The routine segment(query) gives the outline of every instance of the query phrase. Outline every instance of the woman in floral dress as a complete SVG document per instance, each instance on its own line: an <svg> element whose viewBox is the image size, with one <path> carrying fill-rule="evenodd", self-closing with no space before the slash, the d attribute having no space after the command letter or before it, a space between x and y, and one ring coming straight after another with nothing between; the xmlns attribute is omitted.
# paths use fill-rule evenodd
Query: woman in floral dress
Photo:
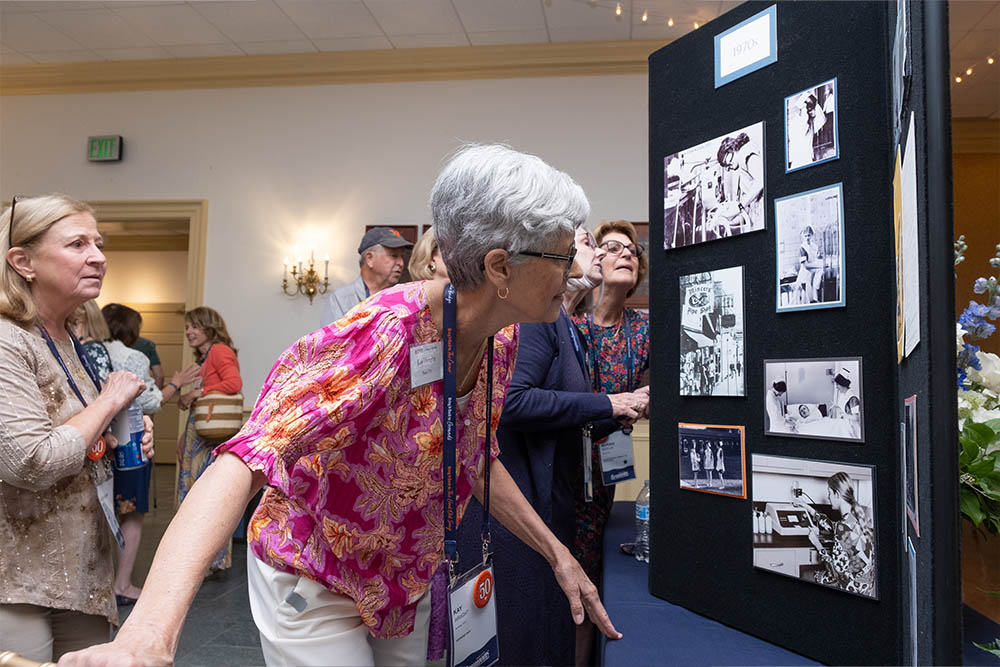
<svg viewBox="0 0 1000 667"><path fill-rule="evenodd" d="M871 597L875 597L875 543L874 524L871 508L860 504L850 476L844 472L839 472L828 478L828 495L831 506L841 514L839 520L833 520L804 503L795 503L807 511L812 521L808 535L809 540L817 550L820 560L826 565L825 569L815 573L815 582Z"/></svg>
<svg viewBox="0 0 1000 667"><path fill-rule="evenodd" d="M609 394L631 392L639 388L649 364L649 316L647 312L625 307L625 302L641 284L648 271L648 259L640 246L634 226L628 221L602 222L594 231L598 245L607 252L603 260L604 283L602 296L592 315L574 318L575 323L587 342L593 391ZM576 504L576 530L573 553L593 582L601 582L603 536L615 495L615 487L601 484L600 445L594 441L591 454L592 486L592 501L587 501L582 493ZM585 623L577 629L577 664L589 664L594 634L593 627ZM582 468L579 475L581 490L584 476Z"/></svg>

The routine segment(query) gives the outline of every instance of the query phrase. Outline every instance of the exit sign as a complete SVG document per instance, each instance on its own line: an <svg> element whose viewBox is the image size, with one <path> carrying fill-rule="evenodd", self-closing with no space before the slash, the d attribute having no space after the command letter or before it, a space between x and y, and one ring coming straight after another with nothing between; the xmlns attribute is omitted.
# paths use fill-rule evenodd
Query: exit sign
<svg viewBox="0 0 1000 667"><path fill-rule="evenodd" d="M88 137L87 157L88 161L120 161L123 141L121 135L111 135L107 136L94 136Z"/></svg>

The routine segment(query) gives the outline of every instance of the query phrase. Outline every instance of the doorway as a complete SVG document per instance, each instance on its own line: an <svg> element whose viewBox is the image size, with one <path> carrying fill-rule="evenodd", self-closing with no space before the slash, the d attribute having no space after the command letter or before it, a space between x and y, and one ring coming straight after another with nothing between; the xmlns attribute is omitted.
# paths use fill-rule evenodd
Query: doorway
<svg viewBox="0 0 1000 667"><path fill-rule="evenodd" d="M108 274L98 303L120 302L139 311L143 319L142 336L155 342L167 382L172 374L195 360L183 337L183 312L201 304L203 299L207 202L203 200L185 201L91 202L97 211L98 227L105 240L105 252L108 257ZM170 401L154 417L155 463L173 465L176 460L176 442L187 416L178 410L176 401Z"/></svg>

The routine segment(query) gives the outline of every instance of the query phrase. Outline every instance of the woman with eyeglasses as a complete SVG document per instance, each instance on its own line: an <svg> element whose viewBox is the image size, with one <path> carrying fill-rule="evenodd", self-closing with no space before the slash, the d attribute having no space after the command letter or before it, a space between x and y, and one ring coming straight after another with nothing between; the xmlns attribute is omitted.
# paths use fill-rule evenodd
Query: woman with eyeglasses
<svg viewBox="0 0 1000 667"><path fill-rule="evenodd" d="M115 576L114 554L118 548L113 530L120 535L113 509L112 447L116 444L107 430L112 419L147 388L141 378L128 371L110 372L103 381L89 363L80 341L68 329L74 310L99 295L107 266L92 207L59 194L27 198L17 198L0 216L0 246L4 259L0 269L0 602L0 647L36 661L56 661L64 654L107 640L111 625L119 622L113 584ZM144 451L152 458L152 421L145 417ZM107 520L99 498L105 498L111 518Z"/></svg>
<svg viewBox="0 0 1000 667"><path fill-rule="evenodd" d="M648 260L638 242L636 230L629 221L603 221L594 231L598 246L606 252L602 260L603 286L601 297L592 314L576 317L574 321L587 342L592 391L608 394L634 392L640 388L649 363L649 317L647 312L625 307L625 302L641 285L648 272ZM599 442L594 438L590 462L585 461L581 471L581 479L591 478L591 500L581 493L576 502L576 527L573 554L584 566L590 580L601 582L603 535L614 499L615 486L603 484ZM594 638L593 627L585 624L577 629L577 665L589 664ZM613 438L629 438L628 433L612 433ZM647 416L648 402L640 412L640 417ZM584 471L589 462L590 476ZM630 426L625 426L624 431L631 431Z"/></svg>
<svg viewBox="0 0 1000 667"><path fill-rule="evenodd" d="M579 478L585 433L594 440L604 437L625 423L631 424L644 409L649 397L646 391L608 395L592 393L586 358L587 346L569 316L603 280L602 261L606 253L582 224L575 231L576 263L582 275L569 279L557 321L521 324L517 360L497 434L500 450L500 459L532 507L564 545L571 548L575 530L575 500L583 491ZM574 665L575 633L567 602L544 559L500 525L492 530L492 543L495 547L498 614L503 620L498 629L501 665ZM481 547L478 523L467 520L460 530L459 544L462 556L474 557ZM474 499L468 511L471 517L479 517L483 510Z"/></svg>
<svg viewBox="0 0 1000 667"><path fill-rule="evenodd" d="M112 644L69 657L65 664L103 665L110 661L168 665L172 659L186 612L214 555L231 534L248 499L262 486L269 486L249 525L248 584L251 608L268 665L425 665L431 577L452 547L449 525L465 519L480 525L481 517L464 511L472 495L482 500L488 471L490 513L541 555L553 570L577 624L587 612L608 637L618 638L594 587L572 555L532 509L497 455L495 433L513 370L518 338L516 322L551 322L557 319L573 261L573 231L589 215L589 205L580 186L536 157L498 145L470 145L459 150L444 167L430 195L435 234L452 282L428 281L402 284L382 290L343 318L294 342L279 358L269 374L251 416L238 435L217 449L218 458L192 488L163 538L137 604ZM477 557L458 561L456 575L477 562Z"/></svg>

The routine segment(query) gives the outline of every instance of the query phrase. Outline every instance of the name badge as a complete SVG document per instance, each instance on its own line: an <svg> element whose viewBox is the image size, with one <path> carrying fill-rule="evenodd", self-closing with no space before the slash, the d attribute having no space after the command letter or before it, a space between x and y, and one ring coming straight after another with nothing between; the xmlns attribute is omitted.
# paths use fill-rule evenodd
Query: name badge
<svg viewBox="0 0 1000 667"><path fill-rule="evenodd" d="M443 379L443 343L439 342L413 346L409 347L410 363L410 383L412 389Z"/></svg>
<svg viewBox="0 0 1000 667"><path fill-rule="evenodd" d="M125 549L125 543L115 511L114 506L114 481L113 476L109 476L101 482L97 482L97 474L95 469L94 479L99 501L101 507L107 522L118 545L121 549Z"/></svg>
<svg viewBox="0 0 1000 667"><path fill-rule="evenodd" d="M476 667L496 664L499 659L499 647L497 631L495 584L492 564L479 565L457 578L448 591L450 634L449 667Z"/></svg>
<svg viewBox="0 0 1000 667"><path fill-rule="evenodd" d="M634 456L631 436L621 431L615 431L606 440L600 443L599 449L603 485L608 486L636 478L634 467Z"/></svg>

